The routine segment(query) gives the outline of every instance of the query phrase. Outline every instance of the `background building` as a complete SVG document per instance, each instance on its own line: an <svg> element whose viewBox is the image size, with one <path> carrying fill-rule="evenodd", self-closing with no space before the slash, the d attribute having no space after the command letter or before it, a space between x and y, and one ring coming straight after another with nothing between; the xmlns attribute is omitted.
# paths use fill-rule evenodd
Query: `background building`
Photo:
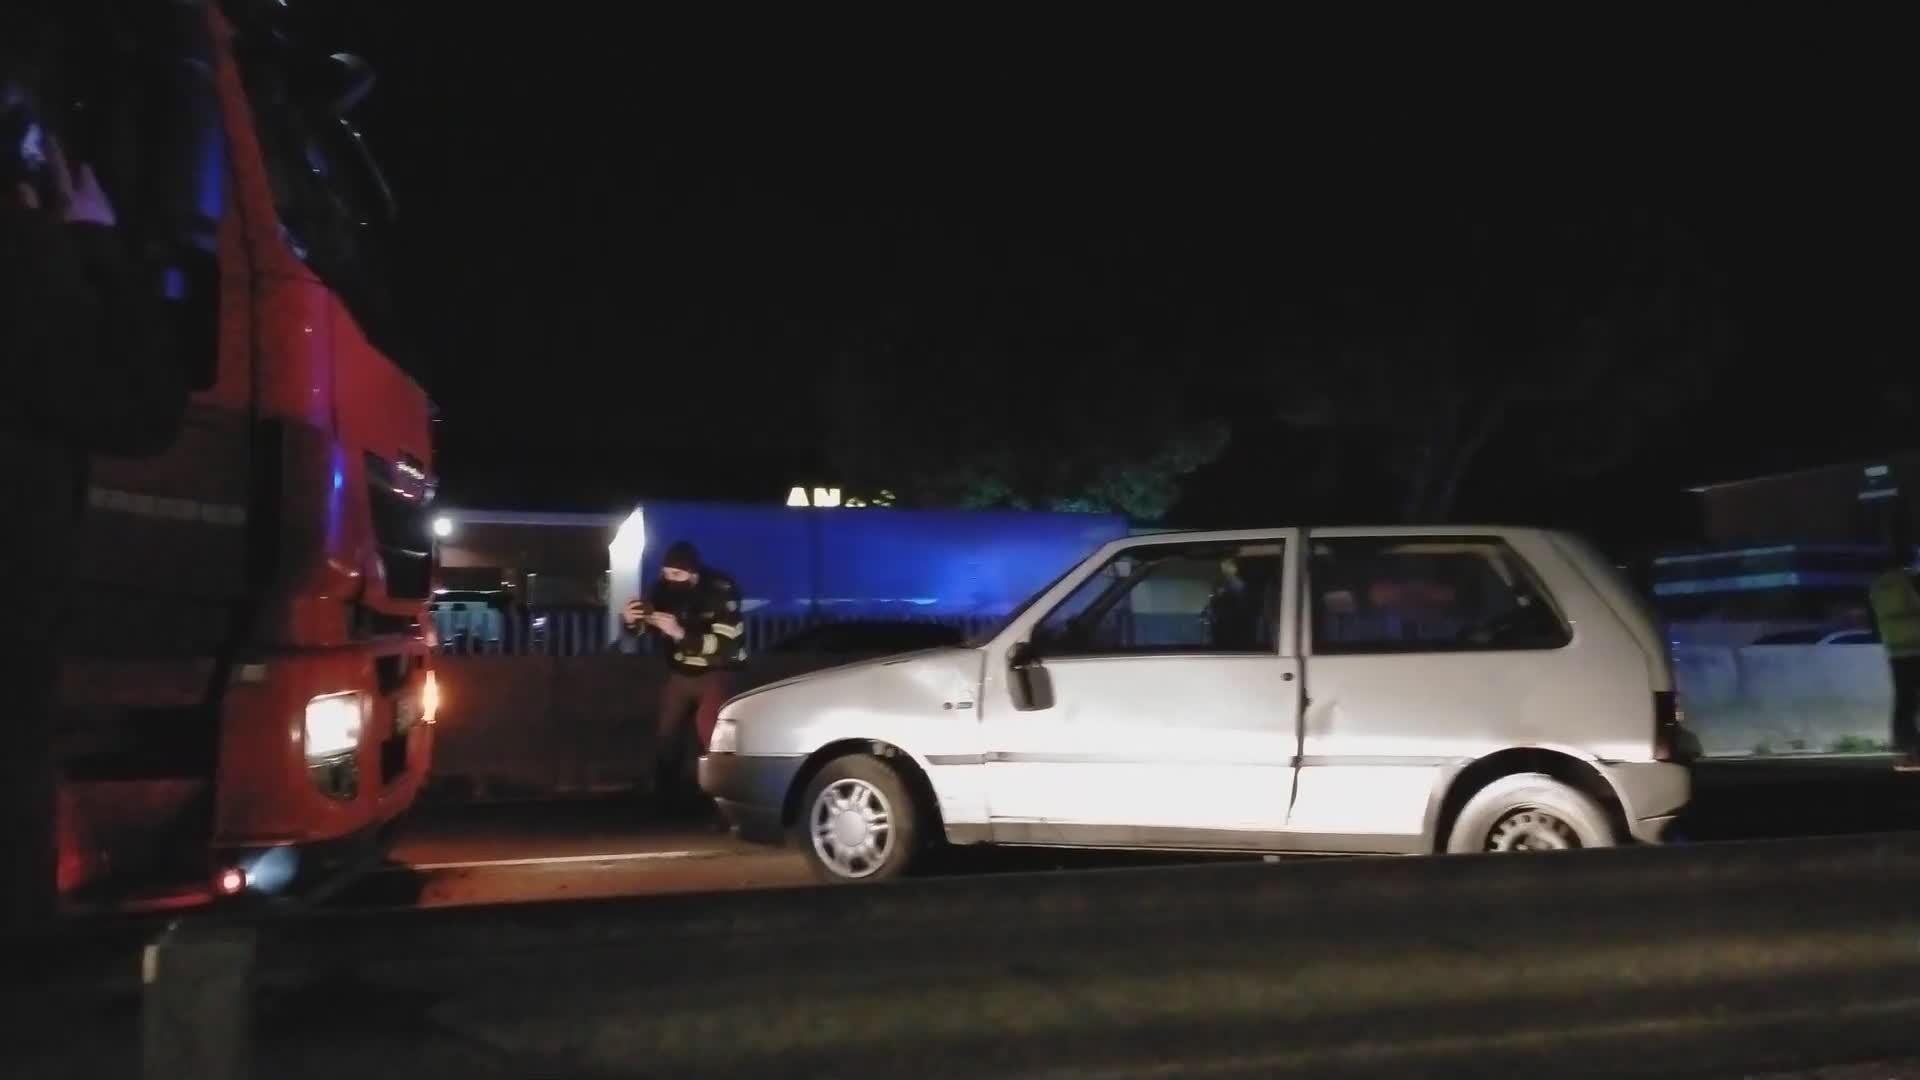
<svg viewBox="0 0 1920 1080"><path fill-rule="evenodd" d="M666 547L676 539L691 540L710 564L734 575L740 583L752 647L816 622L844 620L939 621L971 631L1008 613L1096 548L1132 532L1124 516L1106 514L980 511L931 511L650 502L619 514L539 514L486 510L445 509L436 524L441 572L435 624L444 641L483 651L595 651L613 637L619 604L646 591Z"/></svg>
<svg viewBox="0 0 1920 1080"><path fill-rule="evenodd" d="M1666 553L1650 560L1651 589L1678 642L1742 645L1796 634L1854 643L1868 623L1865 592L1868 580L1878 571L1895 524L1917 525L1914 501L1908 494L1920 480L1920 451L1869 460L1707 485L1693 489L1700 500L1702 545L1690 550Z"/></svg>
<svg viewBox="0 0 1920 1080"><path fill-rule="evenodd" d="M1920 450L1869 461L1823 467L1707 485L1693 489L1700 498L1704 532L1709 545L1732 545L1762 543L1843 544L1884 544L1890 522L1902 518L1915 525L1915 504L1910 495L1920 478Z"/></svg>

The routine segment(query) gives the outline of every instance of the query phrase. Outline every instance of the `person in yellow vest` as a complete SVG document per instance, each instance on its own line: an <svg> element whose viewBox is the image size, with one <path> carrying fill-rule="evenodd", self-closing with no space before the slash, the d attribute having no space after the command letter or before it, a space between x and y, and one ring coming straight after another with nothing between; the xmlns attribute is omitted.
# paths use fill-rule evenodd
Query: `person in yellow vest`
<svg viewBox="0 0 1920 1080"><path fill-rule="evenodd" d="M1901 535L1890 545L1886 567L1872 581L1869 587L1869 604L1875 628L1888 656L1893 687L1892 742L1896 755L1895 768L1902 771L1920 771L1920 594L1911 565L1912 548Z"/></svg>

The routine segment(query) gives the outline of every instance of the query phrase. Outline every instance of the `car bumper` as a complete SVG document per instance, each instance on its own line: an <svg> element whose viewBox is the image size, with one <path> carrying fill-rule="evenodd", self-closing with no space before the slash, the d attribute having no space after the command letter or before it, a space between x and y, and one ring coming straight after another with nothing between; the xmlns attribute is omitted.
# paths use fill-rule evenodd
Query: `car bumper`
<svg viewBox="0 0 1920 1080"><path fill-rule="evenodd" d="M789 792L805 761L804 756L743 755L728 753L709 753L700 758L698 768L699 783L703 791L714 798L721 814L743 839L762 843L779 844L784 842L783 809Z"/></svg>
<svg viewBox="0 0 1920 1080"><path fill-rule="evenodd" d="M1601 769L1619 796L1629 832L1636 841L1648 844L1666 843L1668 830L1692 797L1692 772L1686 765L1667 762L1602 763Z"/></svg>

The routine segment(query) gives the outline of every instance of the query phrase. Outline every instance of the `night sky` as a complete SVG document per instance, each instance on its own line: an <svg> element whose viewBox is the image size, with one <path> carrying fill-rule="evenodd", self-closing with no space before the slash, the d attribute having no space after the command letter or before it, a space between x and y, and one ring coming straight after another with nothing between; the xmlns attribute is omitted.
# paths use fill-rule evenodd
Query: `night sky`
<svg viewBox="0 0 1920 1080"><path fill-rule="evenodd" d="M1297 26L1178 25L752 26L752 31L613 24L580 4L511 18L469 3L337 3L329 44L368 56L382 80L360 121L400 195L412 358L442 411L440 453L448 500L460 504L598 510L648 496L772 500L824 467L817 413L822 370L833 355L910 341L937 351L1079 356L1100 343L1130 342L1131 375L1211 388L1236 424L1232 449L1190 482L1179 523L1288 519L1269 479L1287 463L1291 436L1249 389L1304 358L1249 352L1264 317L1313 275L1328 238L1353 222L1415 220L1427 209L1471 205L1518 223L1569 206L1650 208L1684 223L1723 282L1734 345L1709 401L1647 432L1635 460L1596 479L1544 475L1497 444L1461 494L1466 516L1560 521L1624 538L1685 528L1686 484L1863 456L1916 444L1910 295L1912 212L1895 64L1867 26L1615 29L1448 25L1471 49L1381 16L1363 34ZM927 395L999 395L1017 390L949 364L921 374ZM1372 235L1370 259L1389 265L1420 242L1410 229L1402 240Z"/></svg>

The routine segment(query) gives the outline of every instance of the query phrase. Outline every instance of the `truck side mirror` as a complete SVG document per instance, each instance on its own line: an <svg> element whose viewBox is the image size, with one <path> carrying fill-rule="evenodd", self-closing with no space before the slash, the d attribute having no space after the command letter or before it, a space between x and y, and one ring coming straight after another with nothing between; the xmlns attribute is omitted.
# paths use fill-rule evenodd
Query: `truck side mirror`
<svg viewBox="0 0 1920 1080"><path fill-rule="evenodd" d="M326 77L329 84L326 99L329 110L335 117L345 117L359 106L371 92L376 82L376 71L362 58L352 53L333 53L328 59L331 63Z"/></svg>

